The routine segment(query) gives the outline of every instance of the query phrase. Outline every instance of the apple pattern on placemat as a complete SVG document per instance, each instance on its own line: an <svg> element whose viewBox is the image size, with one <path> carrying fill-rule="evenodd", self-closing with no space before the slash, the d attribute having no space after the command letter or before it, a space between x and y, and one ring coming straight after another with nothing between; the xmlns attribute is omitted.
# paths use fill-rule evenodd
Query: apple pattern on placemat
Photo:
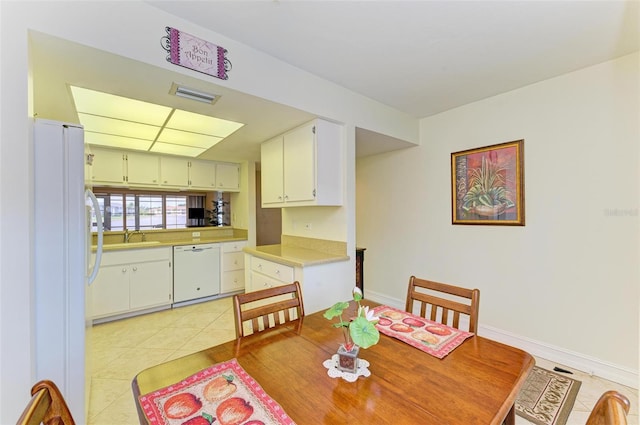
<svg viewBox="0 0 640 425"><path fill-rule="evenodd" d="M376 327L381 333L395 338L438 358L443 358L473 334L469 332L464 331L435 322L419 316L384 305L373 308L374 314L378 319Z"/></svg>
<svg viewBox="0 0 640 425"><path fill-rule="evenodd" d="M296 425L286 413L238 363L235 358L209 367L179 382L148 394L139 396L140 404L150 423L154 425L208 425L212 423L216 425L265 425L269 424L288 425Z"/></svg>

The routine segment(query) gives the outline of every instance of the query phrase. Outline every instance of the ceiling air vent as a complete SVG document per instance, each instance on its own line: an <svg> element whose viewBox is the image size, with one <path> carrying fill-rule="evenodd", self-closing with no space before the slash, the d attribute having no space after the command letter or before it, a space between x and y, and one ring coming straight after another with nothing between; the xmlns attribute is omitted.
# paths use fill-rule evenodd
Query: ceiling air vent
<svg viewBox="0 0 640 425"><path fill-rule="evenodd" d="M181 97L210 104L214 104L218 100L220 96L208 93L198 90L186 87L173 83L169 92L171 94Z"/></svg>

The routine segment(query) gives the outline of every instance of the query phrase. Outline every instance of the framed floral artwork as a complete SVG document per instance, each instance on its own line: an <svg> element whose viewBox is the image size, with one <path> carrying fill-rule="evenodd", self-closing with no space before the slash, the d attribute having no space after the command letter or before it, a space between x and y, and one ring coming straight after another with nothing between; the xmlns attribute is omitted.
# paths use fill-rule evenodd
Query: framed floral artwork
<svg viewBox="0 0 640 425"><path fill-rule="evenodd" d="M509 142L451 153L452 211L452 224L508 225L525 226L524 179L524 139Z"/></svg>

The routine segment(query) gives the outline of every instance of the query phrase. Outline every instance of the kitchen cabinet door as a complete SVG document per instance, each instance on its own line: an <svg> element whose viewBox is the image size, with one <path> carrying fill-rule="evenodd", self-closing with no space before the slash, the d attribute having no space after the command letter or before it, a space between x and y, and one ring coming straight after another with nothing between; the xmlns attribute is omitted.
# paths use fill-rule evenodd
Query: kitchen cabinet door
<svg viewBox="0 0 640 425"><path fill-rule="evenodd" d="M92 184L97 184L101 183L108 184L115 184L122 185L126 184L125 155L120 151L111 150L92 147L91 152L94 156L93 163L90 167L90 176Z"/></svg>
<svg viewBox="0 0 640 425"><path fill-rule="evenodd" d="M185 188L188 187L189 181L189 160L185 158L173 157L164 157L160 157L160 182L162 186Z"/></svg>
<svg viewBox="0 0 640 425"><path fill-rule="evenodd" d="M154 155L141 154L137 153L126 153L127 163L127 180L130 185L158 186L159 182L159 157Z"/></svg>
<svg viewBox="0 0 640 425"><path fill-rule="evenodd" d="M207 190L214 190L216 187L216 163L209 161L191 161L189 171L189 184L191 188L199 188Z"/></svg>
<svg viewBox="0 0 640 425"><path fill-rule="evenodd" d="M232 191L239 191L239 164L229 163L216 163L216 186L217 190Z"/></svg>
<svg viewBox="0 0 640 425"><path fill-rule="evenodd" d="M285 203L290 202L295 202L314 201L315 197L315 178L316 174L314 128L314 124L308 124L285 134L283 139L284 191L284 197Z"/></svg>
<svg viewBox="0 0 640 425"><path fill-rule="evenodd" d="M91 297L92 301L90 315L94 318L98 318L127 312L129 309L129 265L112 265L110 266L101 266L98 275L90 287Z"/></svg>
<svg viewBox="0 0 640 425"><path fill-rule="evenodd" d="M263 206L267 206L271 204L278 205L284 203L284 187L283 144L283 137L281 136L270 140L261 144L261 194Z"/></svg>
<svg viewBox="0 0 640 425"><path fill-rule="evenodd" d="M159 260L140 263L135 263L130 265L130 303L129 308L132 310L152 307L171 303L172 299L172 275L171 262L166 260Z"/></svg>

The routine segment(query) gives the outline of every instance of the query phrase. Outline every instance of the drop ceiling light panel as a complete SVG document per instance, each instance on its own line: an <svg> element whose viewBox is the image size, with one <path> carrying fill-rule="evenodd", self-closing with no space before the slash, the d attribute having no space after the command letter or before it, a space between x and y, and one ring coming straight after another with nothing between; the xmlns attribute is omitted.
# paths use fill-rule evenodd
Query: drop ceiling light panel
<svg viewBox="0 0 640 425"><path fill-rule="evenodd" d="M216 137L203 134L189 132L165 128L162 131L158 138L158 142L164 142L179 145L196 147L208 149L223 139L220 137Z"/></svg>
<svg viewBox="0 0 640 425"><path fill-rule="evenodd" d="M167 154L176 155L180 155L184 156L195 157L203 153L206 149L194 147L171 144L168 143L156 142L150 149L151 152Z"/></svg>
<svg viewBox="0 0 640 425"><path fill-rule="evenodd" d="M85 143L93 145L124 149L128 149L145 151L149 150L153 142L148 140L138 139L113 135L91 132L85 130Z"/></svg>
<svg viewBox="0 0 640 425"><path fill-rule="evenodd" d="M84 126L86 143L117 148L139 150L168 154L196 157L244 125L240 123L228 121L213 117L194 113L82 88L71 86L71 90L80 122Z"/></svg>
<svg viewBox="0 0 640 425"><path fill-rule="evenodd" d="M177 129L224 138L231 134L244 125L244 124L221 119L176 109L166 125L167 128Z"/></svg>
<svg viewBox="0 0 640 425"><path fill-rule="evenodd" d="M172 108L96 91L71 86L71 88L77 112L130 121L158 126L162 126L171 112Z"/></svg>

